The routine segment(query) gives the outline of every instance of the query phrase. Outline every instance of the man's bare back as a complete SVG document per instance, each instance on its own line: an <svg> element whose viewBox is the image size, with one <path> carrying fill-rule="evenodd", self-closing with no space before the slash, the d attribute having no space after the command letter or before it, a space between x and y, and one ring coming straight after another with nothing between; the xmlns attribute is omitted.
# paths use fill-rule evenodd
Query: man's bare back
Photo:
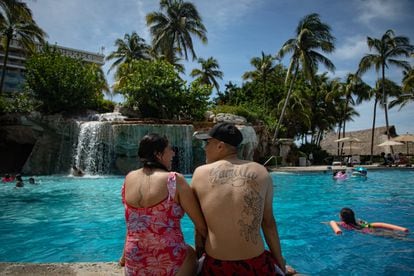
<svg viewBox="0 0 414 276"><path fill-rule="evenodd" d="M235 260L246 259L258 256L264 251L264 244L260 235L260 229L263 217L266 195L269 189L269 177L267 171L256 163L239 160L233 163L226 160L222 160L197 168L193 176L192 186L196 193L202 207L202 211L206 220L208 227L208 238L205 245L207 254L215 258L223 260Z"/></svg>
<svg viewBox="0 0 414 276"><path fill-rule="evenodd" d="M285 263L282 255L276 223L273 214L273 186L272 181L265 167L255 162L240 160L237 156L237 149L243 138L241 133L233 124L227 123L216 124L208 133L193 135L198 139L205 140L206 165L197 168L193 174L191 186L199 201L205 218L208 230L207 240L201 244L205 246L207 264L203 264L203 271L210 273L214 272L214 266L219 262L226 262L228 272L243 272L241 266L233 265L241 261L245 263L243 267L250 266L252 271L260 271L264 273L274 273L274 259L283 272L285 268ZM264 251L264 243L260 232L261 228L266 242L271 253ZM197 247L201 242L196 239ZM265 267L265 271L261 270Z"/></svg>

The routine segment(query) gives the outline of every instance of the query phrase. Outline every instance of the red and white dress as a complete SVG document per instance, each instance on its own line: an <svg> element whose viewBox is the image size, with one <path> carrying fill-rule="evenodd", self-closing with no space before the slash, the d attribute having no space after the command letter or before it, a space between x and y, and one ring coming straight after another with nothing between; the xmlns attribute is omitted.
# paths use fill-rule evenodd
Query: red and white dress
<svg viewBox="0 0 414 276"><path fill-rule="evenodd" d="M176 174L172 172L169 174L167 183L168 195L166 199L154 206L142 208L136 208L129 205L125 200L125 183L122 188L122 199L125 209L125 215L127 230L127 237L125 247L125 275L175 275L185 260L187 250L187 246L184 241L183 234L181 230L180 219L184 216L184 211L180 205L174 201L176 189Z"/></svg>

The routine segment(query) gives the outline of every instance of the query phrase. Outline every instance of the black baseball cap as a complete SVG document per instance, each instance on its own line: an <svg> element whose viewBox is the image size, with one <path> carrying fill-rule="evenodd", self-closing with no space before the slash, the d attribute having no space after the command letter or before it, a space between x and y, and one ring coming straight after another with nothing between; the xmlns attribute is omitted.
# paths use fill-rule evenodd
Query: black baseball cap
<svg viewBox="0 0 414 276"><path fill-rule="evenodd" d="M217 124L207 133L197 133L197 132L193 135L196 139L205 140L209 139L214 138L221 141L236 147L242 142L243 138L242 134L239 130L235 125L231 123L224 122L222 123Z"/></svg>

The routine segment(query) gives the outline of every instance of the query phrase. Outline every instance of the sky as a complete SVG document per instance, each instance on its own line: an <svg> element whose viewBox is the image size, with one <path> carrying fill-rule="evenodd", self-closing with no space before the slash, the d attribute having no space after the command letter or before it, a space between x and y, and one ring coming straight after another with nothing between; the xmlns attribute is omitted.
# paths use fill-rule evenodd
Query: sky
<svg viewBox="0 0 414 276"><path fill-rule="evenodd" d="M223 80L219 82L222 92L229 81L241 86L243 73L253 69L250 63L251 58L261 56L261 52L275 55L287 40L294 37L298 22L305 16L311 13L318 13L322 21L331 27L335 42L336 50L327 56L336 66L335 73L329 73L330 77L344 79L347 73L354 73L362 57L370 52L367 46L367 37L380 38L389 29L393 29L396 35L407 36L414 45L414 1L410 0L258 0L196 0L190 2L194 3L200 14L207 31L208 44L202 44L197 38L193 38L195 52L197 56L206 59L213 56L217 60L224 75ZM48 35L48 43L108 55L115 50L114 43L116 39L123 38L126 33L136 32L150 44L151 39L145 18L146 14L159 10L159 0L154 0L26 0L36 22ZM414 133L414 102L399 110L399 107L389 110L389 123L396 126L397 134ZM373 102L367 102L355 108L361 115L347 124L347 130L358 130L372 128ZM402 77L401 69L390 67L386 72L386 76L400 85ZM362 77L364 81L373 86L378 76L373 68ZM378 107L376 126L385 126L384 110ZM187 76L197 66L197 62L185 62ZM102 68L107 72L112 62L108 60ZM113 83L112 73L106 76L109 84ZM281 61L287 66L290 54ZM325 67L320 66L319 73L327 71ZM183 78L191 82L190 77Z"/></svg>

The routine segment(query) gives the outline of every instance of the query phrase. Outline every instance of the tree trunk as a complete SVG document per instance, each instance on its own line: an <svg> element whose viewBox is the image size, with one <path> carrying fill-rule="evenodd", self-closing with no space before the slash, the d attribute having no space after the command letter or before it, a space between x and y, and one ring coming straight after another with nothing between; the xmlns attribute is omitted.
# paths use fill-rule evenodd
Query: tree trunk
<svg viewBox="0 0 414 276"><path fill-rule="evenodd" d="M273 138L273 143L275 143L278 137L280 125L282 124L283 119L286 108L290 97L292 92L293 86L294 83L297 75L298 70L298 66L296 66L293 77L291 80L289 87L288 93L285 100L280 116L278 121L277 124Z"/></svg>
<svg viewBox="0 0 414 276"><path fill-rule="evenodd" d="M11 41L12 40L7 37L6 39L7 39L6 43L5 54L4 58L2 74L0 84L0 97L3 93L3 88L5 77L5 76L7 69L6 67L9 53L9 46Z"/></svg>
<svg viewBox="0 0 414 276"><path fill-rule="evenodd" d="M387 139L390 140L389 124L388 115L387 100L387 96L385 92L385 64L383 64L382 69L382 89L383 103L385 116L386 126ZM393 155L394 153L394 151L392 146L390 146L391 152Z"/></svg>
<svg viewBox="0 0 414 276"><path fill-rule="evenodd" d="M341 131L342 125L342 121L340 121L338 127L338 141L341 137ZM340 152L340 142L338 142L337 145L337 155L338 157L342 155L342 149L341 151L341 155Z"/></svg>
<svg viewBox="0 0 414 276"><path fill-rule="evenodd" d="M373 154L374 140L375 132L376 114L376 110L377 106L378 98L379 97L375 96L373 117L373 121L371 135L371 147L370 152L371 156L370 157L370 161L373 162Z"/></svg>

